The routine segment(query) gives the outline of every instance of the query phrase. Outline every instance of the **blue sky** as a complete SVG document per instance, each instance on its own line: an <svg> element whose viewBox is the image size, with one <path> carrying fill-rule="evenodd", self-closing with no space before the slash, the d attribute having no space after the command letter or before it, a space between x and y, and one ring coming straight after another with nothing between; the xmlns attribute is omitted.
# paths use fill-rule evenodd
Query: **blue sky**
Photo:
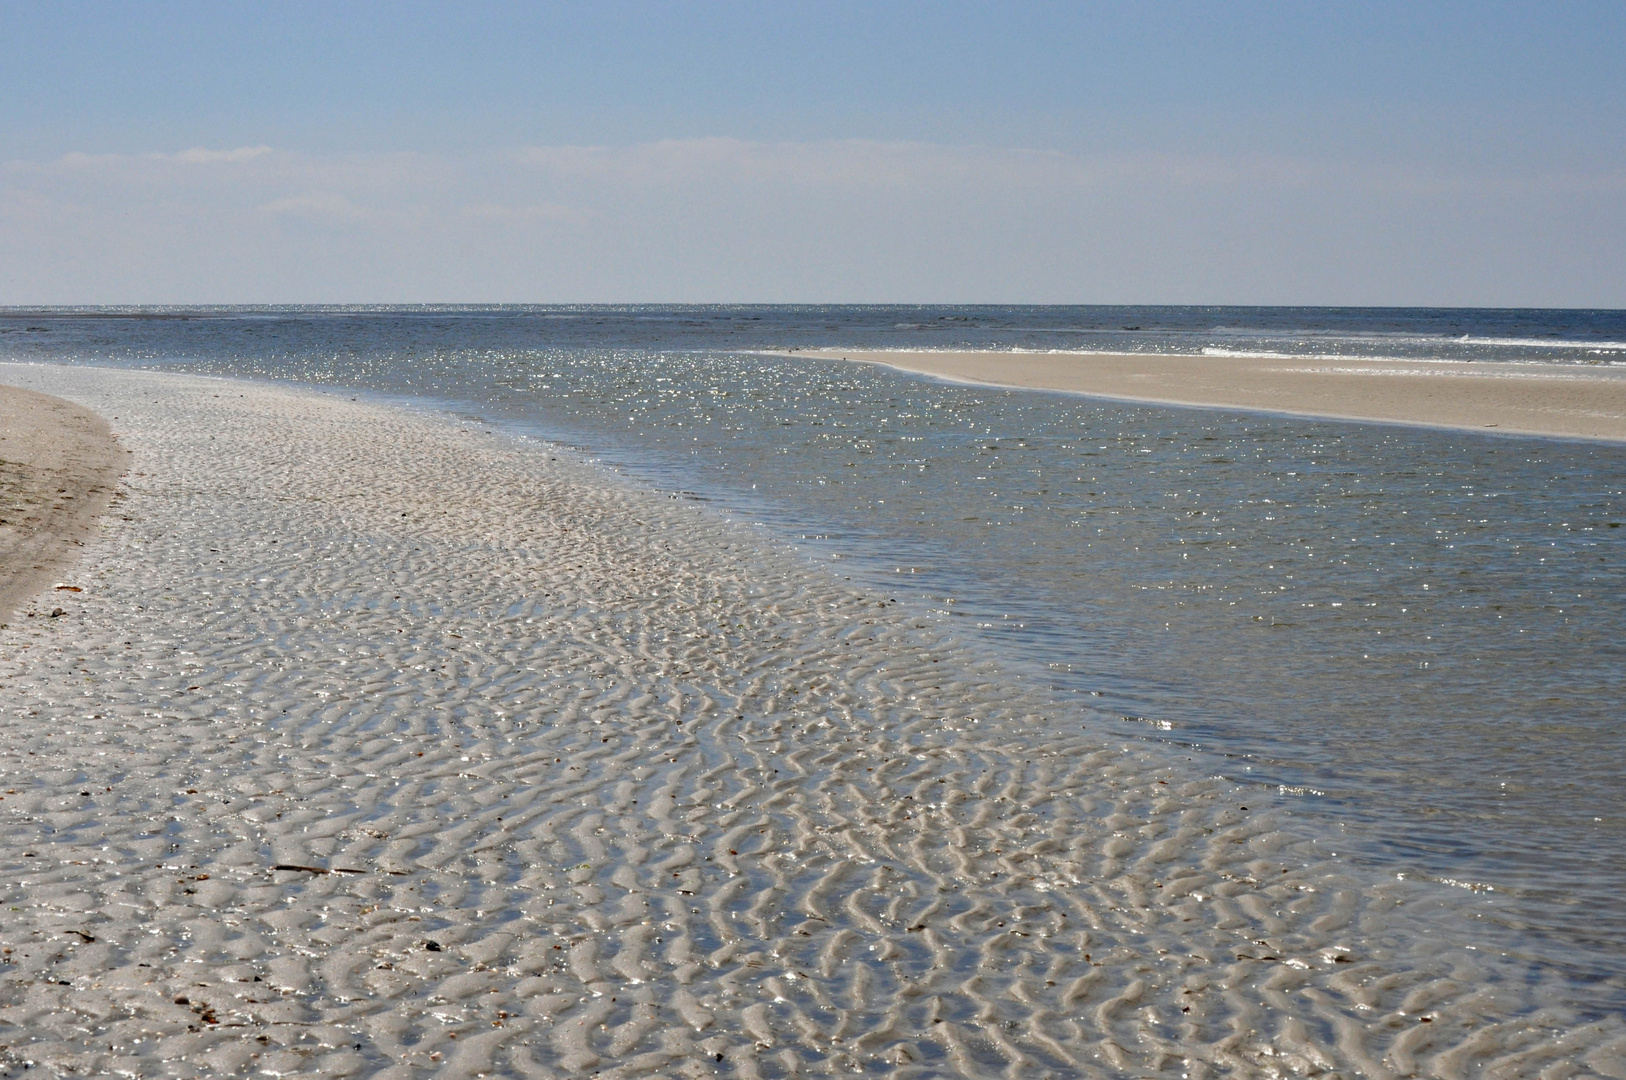
<svg viewBox="0 0 1626 1080"><path fill-rule="evenodd" d="M44 4L0 2L8 59L0 74L0 303L695 300L1364 303L1626 306L1626 4L1362 4Z"/></svg>

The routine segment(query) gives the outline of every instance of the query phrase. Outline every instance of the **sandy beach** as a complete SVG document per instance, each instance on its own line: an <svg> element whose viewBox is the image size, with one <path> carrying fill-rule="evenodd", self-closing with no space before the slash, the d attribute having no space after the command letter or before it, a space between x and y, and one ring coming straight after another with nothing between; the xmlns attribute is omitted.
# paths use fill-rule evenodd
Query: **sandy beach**
<svg viewBox="0 0 1626 1080"><path fill-rule="evenodd" d="M94 521L107 507L126 461L102 418L68 401L14 387L0 387L0 622L4 622L19 603L38 592L61 566L76 560Z"/></svg>
<svg viewBox="0 0 1626 1080"><path fill-rule="evenodd" d="M1331 861L1280 812L1244 800L1230 783L1186 772L1178 755L1105 731L961 645L940 623L772 546L761 531L474 422L263 383L106 369L0 364L0 379L104 417L127 457L115 507L24 597L0 641L0 1071L118 1075L797 1076L883 1070L899 1076L1337 1075L1626 1075L1626 1026L1541 1010L1542 971L1504 978L1496 960L1436 931L1455 917L1434 892ZM1138 384L1127 360L1110 377L1060 376L1071 358L846 353L943 375L1109 393ZM1624 383L1593 376L1539 386L1519 416L1560 416L1559 389L1576 405L1573 434L1618 438ZM85 484L86 504L120 460L83 449ZM1406 387L1412 377L1316 373L1299 379ZM1171 362L1141 398L1159 399L1190 369ZM1260 373L1240 407L1296 380ZM1456 375L1452 387L1524 382Z"/></svg>
<svg viewBox="0 0 1626 1080"><path fill-rule="evenodd" d="M1626 441L1626 368L1471 362L1430 362L1333 358L1032 352L800 350L808 354L879 364L950 380L998 386L1054 390L1132 401L1267 411L1287 414L1508 433Z"/></svg>

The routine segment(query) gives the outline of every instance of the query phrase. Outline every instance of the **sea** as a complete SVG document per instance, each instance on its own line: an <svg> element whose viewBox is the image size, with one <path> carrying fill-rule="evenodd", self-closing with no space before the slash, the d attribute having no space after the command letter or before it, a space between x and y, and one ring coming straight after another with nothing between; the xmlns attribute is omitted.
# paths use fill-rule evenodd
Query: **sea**
<svg viewBox="0 0 1626 1080"><path fill-rule="evenodd" d="M1448 364L1481 359L1528 366L1626 365L1626 311L1196 307L631 305L625 306L184 307L0 309L0 359L147 368L296 383L455 414L577 453L632 482L693 501L934 618L1021 680L1045 685L1111 737L1154 746L1285 807L1333 858L1468 898L1496 924L1493 947L1562 977L1582 1015L1626 1013L1626 445L1099 400L1077 395L959 385L880 367L782 352L791 348L1028 350L1385 358Z"/></svg>

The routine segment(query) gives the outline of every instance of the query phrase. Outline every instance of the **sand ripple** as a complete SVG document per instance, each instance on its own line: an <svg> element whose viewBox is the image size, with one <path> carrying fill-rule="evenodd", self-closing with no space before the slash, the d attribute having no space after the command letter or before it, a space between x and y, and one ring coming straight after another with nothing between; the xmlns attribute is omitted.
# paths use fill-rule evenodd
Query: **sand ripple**
<svg viewBox="0 0 1626 1080"><path fill-rule="evenodd" d="M122 497L76 572L64 618L18 617L0 639L1 1064L67 1072L181 1076L220 1073L781 1076L887 1070L900 1075L1626 1075L1623 1027L1544 1009L1539 971L1518 982L1462 941L1429 938L1439 898L1411 884L1364 878L1310 852L1277 810L1245 809L1235 789L1104 732L960 646L931 621L772 549L757 532L484 428L303 391L170 375L8 366L2 376L101 410L136 457Z"/></svg>

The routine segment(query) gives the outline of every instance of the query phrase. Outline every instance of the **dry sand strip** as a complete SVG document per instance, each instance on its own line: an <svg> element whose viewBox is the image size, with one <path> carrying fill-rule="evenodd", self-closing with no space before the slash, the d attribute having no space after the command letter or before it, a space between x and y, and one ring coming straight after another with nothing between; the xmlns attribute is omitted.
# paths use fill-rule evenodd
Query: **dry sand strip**
<svg viewBox="0 0 1626 1080"><path fill-rule="evenodd" d="M22 601L36 594L60 569L76 560L96 518L105 510L127 461L125 452L116 443L105 421L90 411L63 399L9 386L0 386L0 622L4 622Z"/></svg>
<svg viewBox="0 0 1626 1080"><path fill-rule="evenodd" d="M164 374L0 365L0 375L112 416L134 459L120 501L74 571L63 618L13 619L0 651L0 1073L150 1076L252 1075L785 1077L885 1070L897 1076L1349 1075L1621 1075L1626 1027L1551 1008L1542 969L1504 970L1492 952L1463 949L1436 912L1471 926L1495 899L1361 874L1314 854L1283 813L1021 685L918 614L812 566L702 506L636 488L594 466L460 422L295 389Z"/></svg>
<svg viewBox="0 0 1626 1080"><path fill-rule="evenodd" d="M1276 412L1284 414L1520 434L1626 441L1626 368L1474 362L1429 362L1296 357L1290 358L1140 354L903 351L799 350L798 354L881 364L910 372L983 385L1062 391L1129 401Z"/></svg>

